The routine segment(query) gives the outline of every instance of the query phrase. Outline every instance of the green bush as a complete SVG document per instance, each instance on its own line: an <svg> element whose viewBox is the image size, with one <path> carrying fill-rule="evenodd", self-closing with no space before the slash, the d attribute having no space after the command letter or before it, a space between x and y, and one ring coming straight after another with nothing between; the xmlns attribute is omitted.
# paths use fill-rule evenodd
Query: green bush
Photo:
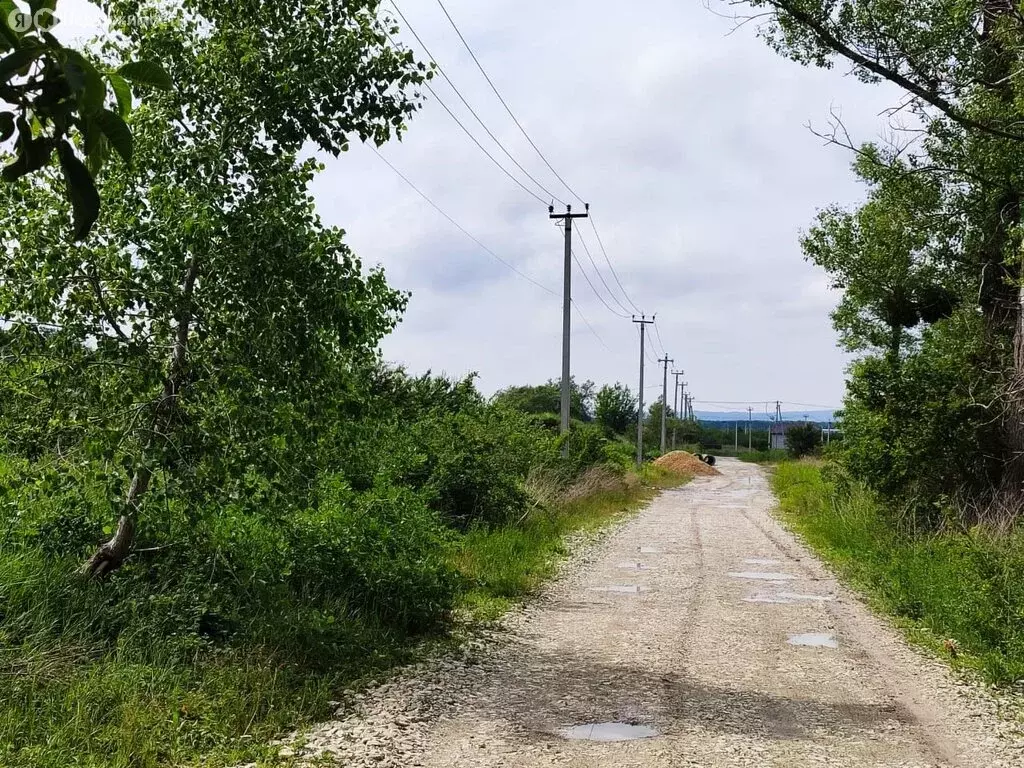
<svg viewBox="0 0 1024 768"><path fill-rule="evenodd" d="M816 453L821 446L821 430L817 425L809 423L790 426L786 433L787 451L792 458L799 458Z"/></svg>
<svg viewBox="0 0 1024 768"><path fill-rule="evenodd" d="M436 512L430 510L418 494L408 489L384 487L356 495L337 477L324 482L318 507L297 515L289 521L288 541L293 559L289 580L306 597L343 600L351 615L364 616L405 633L427 630L447 614L453 603L457 588L454 572L449 568L447 551L451 538Z"/></svg>

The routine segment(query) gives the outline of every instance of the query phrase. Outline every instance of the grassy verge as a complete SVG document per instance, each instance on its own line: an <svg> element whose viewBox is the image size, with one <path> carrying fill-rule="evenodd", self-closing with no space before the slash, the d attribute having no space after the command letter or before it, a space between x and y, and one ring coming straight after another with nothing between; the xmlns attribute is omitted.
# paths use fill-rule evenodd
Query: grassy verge
<svg viewBox="0 0 1024 768"><path fill-rule="evenodd" d="M340 605L329 612L271 594L255 601L261 611L247 619L255 627L244 644L232 645L195 637L175 639L173 630L162 631L154 621L177 610L160 597L119 593L124 580L89 586L70 576L76 564L27 550L5 551L0 546L0 768L150 768L191 765L218 768L259 760L261 765L278 764L277 750L266 745L281 732L329 717L336 694L346 686L433 651L450 642L445 626L429 637L403 637ZM679 484L684 479L647 467L642 476L535 511L517 525L492 530L476 529L456 537L451 558L464 578L460 601L474 620L493 619L553 575L566 534L607 524L651 497L660 488ZM126 624L145 629L120 631L113 647L103 641L102 623L113 609L132 612Z"/></svg>
<svg viewBox="0 0 1024 768"><path fill-rule="evenodd" d="M784 461L790 457L786 450L776 449L766 450L743 452L736 457L745 462L764 464Z"/></svg>
<svg viewBox="0 0 1024 768"><path fill-rule="evenodd" d="M955 664L978 670L990 683L1008 684L1024 680L1024 538L1022 533L997 538L981 530L914 536L900 532L867 490L854 484L838 489L824 480L821 466L792 462L778 465L772 480L785 519L846 580L869 596L875 607L895 617L913 640L929 647Z"/></svg>

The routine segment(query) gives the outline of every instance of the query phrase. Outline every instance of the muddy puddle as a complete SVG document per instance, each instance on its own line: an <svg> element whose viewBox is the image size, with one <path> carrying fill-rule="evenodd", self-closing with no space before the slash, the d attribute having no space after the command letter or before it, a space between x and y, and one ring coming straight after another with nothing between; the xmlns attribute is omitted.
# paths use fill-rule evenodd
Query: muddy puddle
<svg viewBox="0 0 1024 768"><path fill-rule="evenodd" d="M838 643L834 635L827 633L804 633L790 636L787 642L792 645L799 646L838 649Z"/></svg>
<svg viewBox="0 0 1024 768"><path fill-rule="evenodd" d="M655 729L644 725L635 725L619 722L584 724L563 729L559 731L559 735L568 740L602 741L607 742L635 740L649 738L659 735Z"/></svg>

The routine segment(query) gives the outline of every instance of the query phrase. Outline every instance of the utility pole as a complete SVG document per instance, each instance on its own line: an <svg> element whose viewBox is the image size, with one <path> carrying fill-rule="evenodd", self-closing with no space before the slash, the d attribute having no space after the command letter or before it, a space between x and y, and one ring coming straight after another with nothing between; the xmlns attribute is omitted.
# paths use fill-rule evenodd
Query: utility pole
<svg viewBox="0 0 1024 768"><path fill-rule="evenodd" d="M752 407L748 406L748 447L748 452L752 450Z"/></svg>
<svg viewBox="0 0 1024 768"><path fill-rule="evenodd" d="M647 320L643 314L638 321L634 315L631 322L638 324L640 328L640 355L639 362L640 366L639 379L637 425L637 466L641 468L643 461L643 420L644 410L643 405L644 389L645 329L646 325L655 323L655 319Z"/></svg>
<svg viewBox="0 0 1024 768"><path fill-rule="evenodd" d="M572 221L576 218L586 218L589 214L589 204L585 204L585 213L575 215L571 211L571 205L567 205L566 214L554 214L554 205L549 206L549 219L563 219L565 237L564 260L562 352L561 403L561 434L565 435L569 432L570 422L571 394L570 345L571 317L571 293ZM568 446L567 440L562 447L562 454L567 456Z"/></svg>
<svg viewBox="0 0 1024 768"><path fill-rule="evenodd" d="M734 438L734 444L735 452L738 453L738 420L734 422L735 433Z"/></svg>
<svg viewBox="0 0 1024 768"><path fill-rule="evenodd" d="M675 417L672 434L672 449L676 450L676 441L677 425L680 420L679 399L679 377L686 372L682 370L677 371L673 370L673 374L675 379L674 388L674 408L673 412Z"/></svg>
<svg viewBox="0 0 1024 768"><path fill-rule="evenodd" d="M663 363L663 389L661 423L661 429L660 450L663 455L666 451L666 435L667 413L667 387L668 365L675 361L668 358L666 353L666 356L657 362Z"/></svg>

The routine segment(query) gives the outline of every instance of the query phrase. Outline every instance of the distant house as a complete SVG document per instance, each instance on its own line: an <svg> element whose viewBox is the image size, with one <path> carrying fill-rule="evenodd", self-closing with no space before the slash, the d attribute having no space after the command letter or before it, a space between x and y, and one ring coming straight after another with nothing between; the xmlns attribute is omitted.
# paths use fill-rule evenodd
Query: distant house
<svg viewBox="0 0 1024 768"><path fill-rule="evenodd" d="M794 421L790 422L775 422L770 425L769 430L770 439L769 444L771 449L784 450L788 448L787 434L790 429L796 426L813 423L813 422ZM834 438L839 439L842 435L841 430L831 427L831 422L829 422L830 427L826 428L822 426L821 431L821 438L822 442L829 442Z"/></svg>
<svg viewBox="0 0 1024 768"><path fill-rule="evenodd" d="M788 430L793 424L785 422L775 422L770 425L769 432L769 448L775 450L782 450L787 448L786 434Z"/></svg>

